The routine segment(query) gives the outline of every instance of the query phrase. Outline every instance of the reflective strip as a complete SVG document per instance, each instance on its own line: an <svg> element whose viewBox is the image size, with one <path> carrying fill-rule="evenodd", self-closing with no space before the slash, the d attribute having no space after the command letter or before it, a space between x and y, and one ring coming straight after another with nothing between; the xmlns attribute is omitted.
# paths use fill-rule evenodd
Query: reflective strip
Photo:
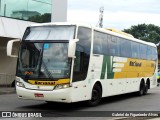
<svg viewBox="0 0 160 120"><path fill-rule="evenodd" d="M120 68L113 68L113 72L121 72L123 70Z"/></svg>
<svg viewBox="0 0 160 120"><path fill-rule="evenodd" d="M118 57L114 57L113 60L113 62L124 62L122 63L127 62L127 58Z"/></svg>
<svg viewBox="0 0 160 120"><path fill-rule="evenodd" d="M124 66L124 64L122 63L113 63L113 67L123 68Z"/></svg>

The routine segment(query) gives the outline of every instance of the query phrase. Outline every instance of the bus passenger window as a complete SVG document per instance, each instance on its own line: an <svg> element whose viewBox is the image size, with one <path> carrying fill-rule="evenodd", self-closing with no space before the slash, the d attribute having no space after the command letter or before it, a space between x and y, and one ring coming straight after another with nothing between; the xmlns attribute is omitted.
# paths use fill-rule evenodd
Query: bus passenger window
<svg viewBox="0 0 160 120"><path fill-rule="evenodd" d="M140 55L141 59L147 59L147 46L144 44L140 44L140 52L141 50Z"/></svg>
<svg viewBox="0 0 160 120"><path fill-rule="evenodd" d="M132 57L131 54L131 42L127 40L123 39L120 40L121 56L123 57L127 57L131 58Z"/></svg>
<svg viewBox="0 0 160 120"><path fill-rule="evenodd" d="M139 44L135 42L131 42L131 47L132 57L135 58L139 58Z"/></svg>
<svg viewBox="0 0 160 120"><path fill-rule="evenodd" d="M111 36L113 37L109 36L108 37L108 41L109 51L109 55L112 56L119 56L119 40L117 40L117 37Z"/></svg>

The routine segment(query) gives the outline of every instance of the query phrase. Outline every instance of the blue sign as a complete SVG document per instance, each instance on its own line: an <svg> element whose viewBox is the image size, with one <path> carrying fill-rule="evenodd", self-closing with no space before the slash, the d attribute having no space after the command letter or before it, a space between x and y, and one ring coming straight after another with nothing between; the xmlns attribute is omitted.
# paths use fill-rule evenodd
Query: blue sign
<svg viewBox="0 0 160 120"><path fill-rule="evenodd" d="M44 43L46 44L44 44L44 49L49 49L49 44Z"/></svg>

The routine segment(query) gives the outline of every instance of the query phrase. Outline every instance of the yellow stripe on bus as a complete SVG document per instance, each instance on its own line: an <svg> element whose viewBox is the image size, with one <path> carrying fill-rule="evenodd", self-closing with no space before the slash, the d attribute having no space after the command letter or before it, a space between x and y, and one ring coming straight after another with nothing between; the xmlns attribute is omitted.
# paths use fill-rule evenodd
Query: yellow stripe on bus
<svg viewBox="0 0 160 120"><path fill-rule="evenodd" d="M28 80L29 83L33 85L37 85L46 86L54 86L60 84L65 84L70 83L70 79L60 79L56 81L44 81L40 80L42 81L38 80Z"/></svg>
<svg viewBox="0 0 160 120"><path fill-rule="evenodd" d="M149 77L153 76L155 69L156 63L155 61L143 60L129 58L128 57L127 62L123 63L124 65L124 67L114 67L114 71L117 68L122 70L120 71L114 72L114 79L123 78L130 78L145 77ZM116 63L118 64L119 62L117 61Z"/></svg>

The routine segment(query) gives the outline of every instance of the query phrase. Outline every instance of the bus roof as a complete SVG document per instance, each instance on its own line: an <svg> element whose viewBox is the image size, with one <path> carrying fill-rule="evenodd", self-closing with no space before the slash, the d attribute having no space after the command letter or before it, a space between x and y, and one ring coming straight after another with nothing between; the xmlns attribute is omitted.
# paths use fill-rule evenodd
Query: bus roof
<svg viewBox="0 0 160 120"><path fill-rule="evenodd" d="M105 28L108 30L121 34L134 38L134 36L125 32L121 31L111 28Z"/></svg>
<svg viewBox="0 0 160 120"><path fill-rule="evenodd" d="M77 23L73 22L75 23L69 22L53 22L49 23L40 23L31 25L28 27L35 27L42 26L46 26L61 25L71 25L82 26L90 28L94 28L92 29L96 30L100 32L103 32L111 35L119 37L133 41L138 42L144 44L151 45L149 46L157 47L154 43L148 42L138 39L135 38L128 35L127 37L127 35L116 32L110 30L104 29L106 28L101 28L90 25L92 24Z"/></svg>

